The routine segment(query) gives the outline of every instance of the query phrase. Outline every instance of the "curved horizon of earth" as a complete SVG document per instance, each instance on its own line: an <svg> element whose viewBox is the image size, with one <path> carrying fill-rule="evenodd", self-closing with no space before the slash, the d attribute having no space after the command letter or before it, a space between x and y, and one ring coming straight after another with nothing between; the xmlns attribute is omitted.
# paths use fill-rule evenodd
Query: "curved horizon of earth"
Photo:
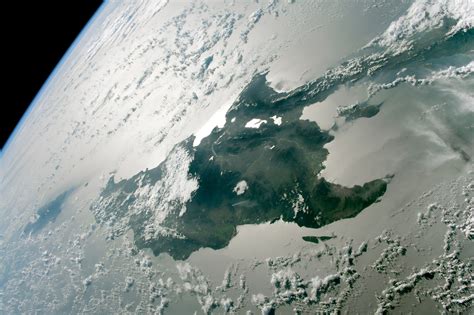
<svg viewBox="0 0 474 315"><path fill-rule="evenodd" d="M301 314L349 312L364 313L468 313L473 310L474 202L474 124L474 6L471 0L419 0L384 2L362 1L226 1L218 3L197 0L184 3L148 0L137 2L105 2L52 74L12 136L0 159L0 313L147 313L151 314L224 313Z"/></svg>

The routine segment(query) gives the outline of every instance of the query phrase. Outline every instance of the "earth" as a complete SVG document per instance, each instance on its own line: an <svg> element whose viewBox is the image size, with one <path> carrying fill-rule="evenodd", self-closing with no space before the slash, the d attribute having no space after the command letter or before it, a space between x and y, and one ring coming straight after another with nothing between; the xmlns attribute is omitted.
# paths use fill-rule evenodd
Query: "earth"
<svg viewBox="0 0 474 315"><path fill-rule="evenodd" d="M474 313L474 39L474 2L469 0L321 1L143 1L106 1L74 43L36 97L0 155L0 313L194 314L435 313Z"/></svg>

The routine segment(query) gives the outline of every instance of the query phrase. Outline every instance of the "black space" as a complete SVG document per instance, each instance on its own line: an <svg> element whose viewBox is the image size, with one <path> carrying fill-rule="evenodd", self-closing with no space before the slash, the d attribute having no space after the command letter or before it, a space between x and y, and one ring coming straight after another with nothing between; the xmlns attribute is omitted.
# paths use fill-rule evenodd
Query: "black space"
<svg viewBox="0 0 474 315"><path fill-rule="evenodd" d="M102 3L100 0L64 0L60 1L9 1L7 5L2 4L0 32L2 45L1 71L3 88L2 103L0 146L2 148L29 105L41 87L67 50Z"/></svg>

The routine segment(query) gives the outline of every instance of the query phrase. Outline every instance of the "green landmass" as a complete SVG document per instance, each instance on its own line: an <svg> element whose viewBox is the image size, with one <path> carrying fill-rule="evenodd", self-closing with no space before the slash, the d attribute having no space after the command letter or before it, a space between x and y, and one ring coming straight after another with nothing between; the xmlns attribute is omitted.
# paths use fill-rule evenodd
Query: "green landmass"
<svg viewBox="0 0 474 315"><path fill-rule="evenodd" d="M168 216L162 225L180 235L161 235L156 238L146 238L145 226L151 215L147 211L131 217L130 226L134 232L135 242L138 248L151 248L155 254L167 253L176 259L186 259L193 252L203 247L217 249L225 247L236 234L238 225L270 222L280 219L289 222L294 222L300 226L316 228L340 219L352 217L376 201L385 193L388 182L384 179L375 180L360 186L346 187L328 182L323 178L317 177L329 152L323 147L333 140L333 136L319 128L315 122L300 119L303 107L315 99L300 91L290 94L279 94L267 85L265 75L258 75L243 91L226 116L226 125L222 128L215 128L209 136L203 139L198 146L193 147L194 136L176 145L187 150L193 158L187 175L198 180L198 188L185 206L187 211L179 217L177 212L183 205L176 204L176 214ZM156 168L142 172L127 180L116 183L112 178L102 194L102 198L108 198L107 207L100 214L111 214L106 219L118 220L125 215L135 200L133 192L145 183L152 185L163 177L165 162ZM257 128L249 128L245 125L252 119L266 120ZM235 191L237 184L244 180L247 188L239 194ZM321 92L325 98L332 88L327 88Z"/></svg>

